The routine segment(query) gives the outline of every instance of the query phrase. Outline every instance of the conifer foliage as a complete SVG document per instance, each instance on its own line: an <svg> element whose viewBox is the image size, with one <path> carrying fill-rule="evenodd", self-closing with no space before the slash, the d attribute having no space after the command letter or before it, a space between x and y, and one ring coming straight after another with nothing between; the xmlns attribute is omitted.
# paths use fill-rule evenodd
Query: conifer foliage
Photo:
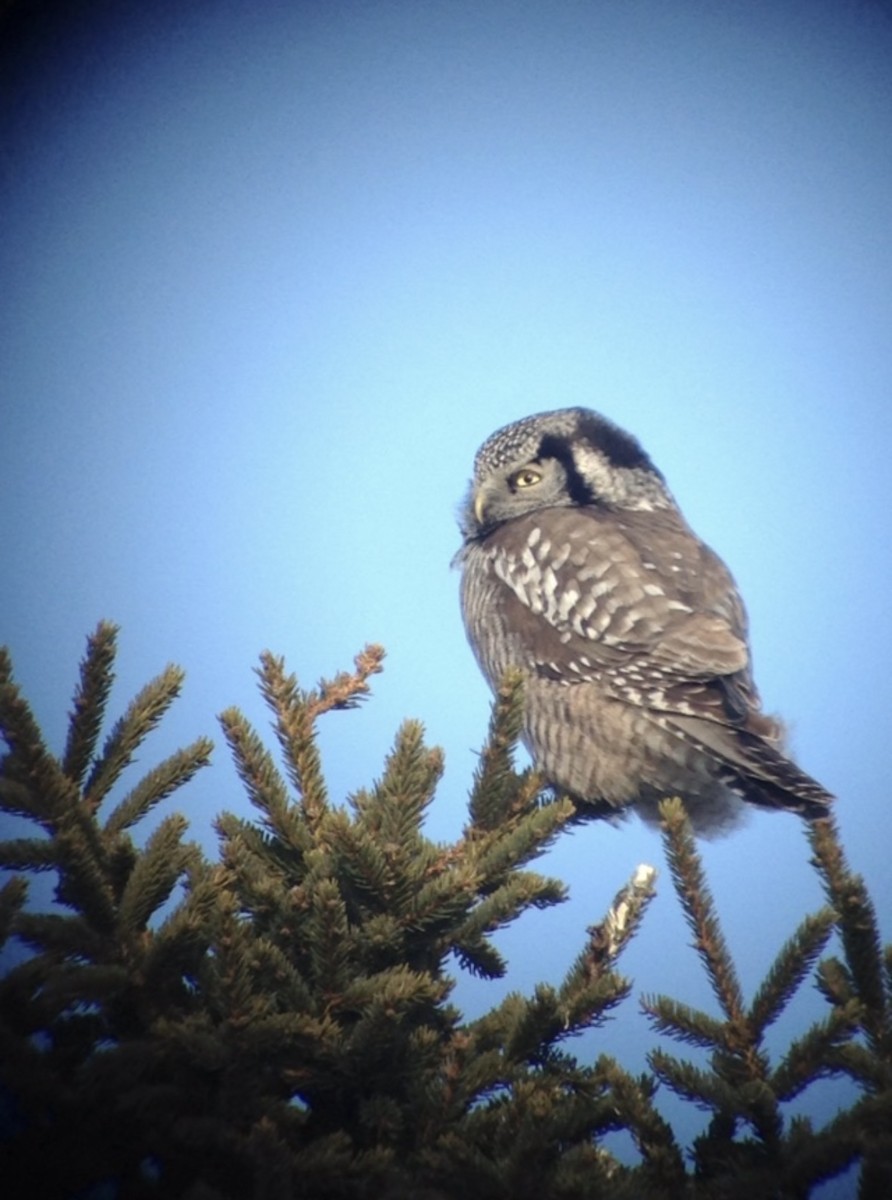
<svg viewBox="0 0 892 1200"><path fill-rule="evenodd" d="M151 1121L137 1112L148 1098L148 1081L156 1067L152 1032L159 1021L184 1016L196 1001L189 981L206 955L214 899L209 870L197 848L183 841L187 821L177 813L165 817L139 849L128 832L208 762L212 744L205 737L159 764L116 803L109 795L139 747L181 691L182 672L170 666L139 693L96 752L113 678L116 628L103 622L89 640L61 760L49 753L29 708L13 683L8 655L0 657L0 728L7 746L0 783L2 808L30 824L29 835L0 842L0 866L29 874L52 869L58 878L51 912L28 909L24 874L13 874L0 893L0 934L13 936L32 951L0 979L0 1035L5 1117L0 1147L6 1180L29 1181L23 1195L67 1196L109 1177L127 1189L151 1148ZM153 922L180 882L188 887L183 901L163 920Z"/></svg>
<svg viewBox="0 0 892 1200"><path fill-rule="evenodd" d="M507 996L477 1020L466 1020L450 1001L456 969L494 980L507 969L491 935L529 910L558 904L566 889L531 867L575 817L571 802L545 794L536 772L512 767L521 718L520 680L505 679L471 788L466 827L453 845L430 841L423 825L444 765L416 721L403 724L376 783L343 800L328 795L317 742L318 721L362 701L384 654L368 646L349 671L304 690L279 658L264 653L257 673L278 744L275 755L237 708L221 714L222 732L255 815L219 815L220 856L213 862L186 838L186 818L152 812L207 763L212 745L204 738L168 758L118 799L122 774L180 691L182 673L170 667L138 694L98 749L113 677L116 629L102 623L88 642L63 755L53 757L13 679L8 655L0 661L0 729L7 748L0 780L0 806L25 833L0 842L0 862L9 876L0 893L0 941L7 966L0 981L0 1157L4 1180L23 1179L22 1196L248 1200L444 1198L806 1196L814 1184L858 1159L863 1197L891 1194L892 1064L892 955L882 953L875 915L862 881L849 872L831 822L816 823L810 837L828 904L794 930L752 1001L745 1002L681 804L663 805L666 851L672 877L719 1008L717 1017L661 996L642 1001L657 1031L709 1054L707 1068L654 1049L651 1074L635 1078L609 1055L609 1027L599 1033L604 1050L586 1065L568 1051L570 1038L599 1025L632 991L616 966L653 896L655 871L641 866L588 936L564 980ZM815 1080L835 1073L857 1081L862 1098L823 1130L784 1115L783 1105ZM815 973L828 1013L772 1065L763 1037L804 981ZM713 1114L689 1161L653 1100L660 1085ZM627 1129L638 1151L638 1165L623 1165L605 1148L605 1133ZM55 873L54 902L29 900L27 883L38 871ZM842 957L819 958L837 929Z"/></svg>
<svg viewBox="0 0 892 1200"><path fill-rule="evenodd" d="M859 1032L861 1012L853 992L832 996L829 1015L793 1043L777 1066L772 1066L764 1046L764 1037L811 971L834 930L838 913L828 906L807 917L781 949L750 1005L746 1004L714 907L683 806L676 798L661 805L667 856L675 887L721 1014L720 1019L662 996L641 1001L656 1028L681 1042L709 1050L708 1070L657 1049L648 1056L655 1075L677 1094L713 1114L707 1133L695 1142L694 1156L698 1177L724 1179L723 1196L807 1197L811 1185L842 1170L859 1152L858 1122L850 1116L840 1117L834 1130L816 1132L807 1120L785 1121L781 1105L797 1096L809 1083L822 1076L842 1073L839 1050ZM814 836L821 845L838 845L827 821Z"/></svg>

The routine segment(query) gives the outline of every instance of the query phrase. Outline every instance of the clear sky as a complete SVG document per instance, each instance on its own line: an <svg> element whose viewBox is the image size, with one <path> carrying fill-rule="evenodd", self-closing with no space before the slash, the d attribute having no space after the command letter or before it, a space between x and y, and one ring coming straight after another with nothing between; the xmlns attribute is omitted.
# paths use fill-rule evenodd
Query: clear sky
<svg viewBox="0 0 892 1200"><path fill-rule="evenodd" d="M863 0L494 2L223 3L134 6L38 40L5 82L0 237L1 637L52 744L60 749L84 638L102 616L123 626L114 714L170 659L188 670L186 692L134 771L215 727L215 714L232 703L266 726L251 670L264 647L280 653L307 684L346 665L367 640L384 642L389 661L366 708L329 719L322 742L335 796L372 781L402 717L418 716L447 755L447 771L427 827L437 839L457 836L490 702L464 637L457 600L455 513L478 445L495 427L537 410L583 403L636 433L661 468L693 526L729 562L749 605L758 682L768 707L789 717L800 763L839 796L838 816L852 864L864 874L892 937L887 767L892 406L892 21L888 6ZM597 823L568 836L544 862L573 892L563 908L528 916L501 938L512 968L504 984L460 983L456 998L472 1016L513 988L560 977L614 894L642 860L663 866L659 839L634 820L617 829ZM798 821L757 812L739 834L704 846L706 867L748 995L802 915L822 901ZM664 870L658 899L624 963L636 990L712 1005ZM220 738L214 768L173 800L211 851L214 813L247 807ZM652 1039L631 1001L607 1030L575 1046L580 1055L605 1049L637 1067ZM776 1034L781 1047L819 1007L807 994ZM843 1093L831 1083L808 1110L823 1116Z"/></svg>

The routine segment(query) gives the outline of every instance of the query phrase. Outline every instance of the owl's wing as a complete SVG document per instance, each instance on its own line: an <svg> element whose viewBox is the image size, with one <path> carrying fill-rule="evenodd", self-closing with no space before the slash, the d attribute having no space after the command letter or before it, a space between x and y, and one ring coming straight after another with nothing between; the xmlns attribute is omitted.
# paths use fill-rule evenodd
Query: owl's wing
<svg viewBox="0 0 892 1200"><path fill-rule="evenodd" d="M732 578L723 564L673 513L627 513L620 517L590 509L566 508L534 513L502 527L500 538L488 547L493 570L510 593L503 598L506 619L523 628L523 639L538 673L559 679L578 681L594 677L618 695L666 711L707 716L720 721L742 722L759 702L751 678L745 613Z"/></svg>

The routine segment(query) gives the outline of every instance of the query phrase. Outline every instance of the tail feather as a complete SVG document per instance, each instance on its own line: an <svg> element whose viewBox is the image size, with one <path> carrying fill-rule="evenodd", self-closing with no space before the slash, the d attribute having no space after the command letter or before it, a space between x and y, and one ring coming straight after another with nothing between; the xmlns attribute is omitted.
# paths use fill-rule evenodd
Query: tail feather
<svg viewBox="0 0 892 1200"><path fill-rule="evenodd" d="M835 797L773 745L757 734L692 717L673 714L670 722L685 739L721 762L728 774L723 774L723 782L748 802L764 807L796 812L810 820L826 817Z"/></svg>

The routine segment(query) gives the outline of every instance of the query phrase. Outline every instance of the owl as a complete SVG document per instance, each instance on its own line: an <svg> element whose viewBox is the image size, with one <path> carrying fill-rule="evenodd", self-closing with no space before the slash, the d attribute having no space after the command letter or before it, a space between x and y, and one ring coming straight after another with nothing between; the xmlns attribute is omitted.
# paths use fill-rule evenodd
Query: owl
<svg viewBox="0 0 892 1200"><path fill-rule="evenodd" d="M524 742L550 784L575 800L581 811L605 816L633 809L653 823L662 797L680 795L698 834L717 834L737 824L748 803L816 818L826 814L833 797L784 754L781 722L763 712L752 674L746 613L734 581L722 560L689 528L660 473L636 439L599 414L581 407L532 415L496 431L477 452L470 490L461 512L461 604L468 637L485 678L495 690L509 667L519 669L524 679Z"/></svg>

